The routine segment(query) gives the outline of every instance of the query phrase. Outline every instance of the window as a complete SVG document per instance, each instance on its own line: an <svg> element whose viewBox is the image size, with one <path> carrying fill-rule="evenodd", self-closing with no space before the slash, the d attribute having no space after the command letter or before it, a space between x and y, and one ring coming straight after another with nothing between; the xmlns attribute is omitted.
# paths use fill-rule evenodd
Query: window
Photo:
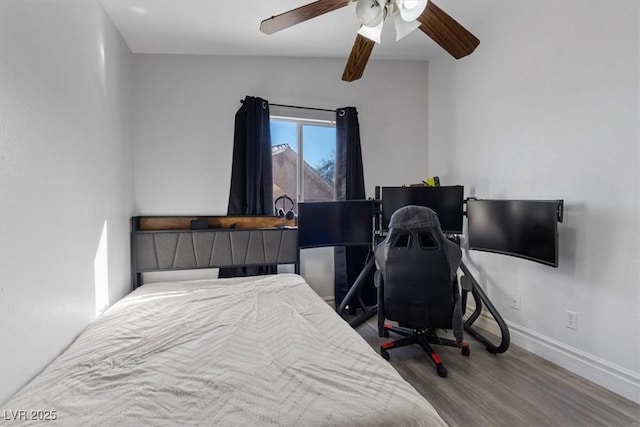
<svg viewBox="0 0 640 427"><path fill-rule="evenodd" d="M285 194L292 198L296 205L293 210L297 211L297 201L329 201L335 199L335 183L334 173L335 167L336 135L335 122L320 120L301 119L276 116L271 116L272 161L273 171L273 192L274 200L278 197Z"/></svg>

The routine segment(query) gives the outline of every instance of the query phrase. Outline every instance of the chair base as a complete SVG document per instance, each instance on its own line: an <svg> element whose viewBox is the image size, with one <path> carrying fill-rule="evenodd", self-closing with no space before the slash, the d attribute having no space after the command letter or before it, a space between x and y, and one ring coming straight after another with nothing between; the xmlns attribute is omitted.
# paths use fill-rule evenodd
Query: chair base
<svg viewBox="0 0 640 427"><path fill-rule="evenodd" d="M394 332L404 337L402 338L384 343L380 346L380 354L385 360L389 360L389 354L388 350L415 344L419 344L435 364L437 374L441 377L446 377L448 372L441 359L437 353L432 349L431 344L438 344L453 347L459 347L463 356L470 356L470 351L468 343L464 342L460 346L453 340L445 338L441 338L436 335L435 329L431 328L423 330L410 329L385 323L384 328L385 336L388 336L388 332Z"/></svg>

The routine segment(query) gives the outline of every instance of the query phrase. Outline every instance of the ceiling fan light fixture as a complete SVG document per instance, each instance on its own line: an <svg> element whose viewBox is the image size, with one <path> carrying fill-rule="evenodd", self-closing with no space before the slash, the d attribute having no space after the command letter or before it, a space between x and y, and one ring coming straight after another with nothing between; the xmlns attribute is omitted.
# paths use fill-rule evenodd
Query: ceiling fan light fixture
<svg viewBox="0 0 640 427"><path fill-rule="evenodd" d="M420 27L420 23L416 20L408 22L403 19L399 13L394 18L395 29L396 33L396 41L398 41L405 37L412 32Z"/></svg>
<svg viewBox="0 0 640 427"><path fill-rule="evenodd" d="M263 20L260 25L260 31L266 34L271 34L293 26L357 2L357 17L362 24L352 48L341 79L348 82L354 81L362 77L375 44L380 42L383 22L387 15L392 15L396 23L397 39L401 39L415 29L418 18L420 22L419 29L457 60L472 53L481 41L430 0L316 0L307 4Z"/></svg>
<svg viewBox="0 0 640 427"><path fill-rule="evenodd" d="M357 33L377 43L381 43L381 35L384 22L385 21L381 21L377 26L373 27L367 26L363 24L357 32Z"/></svg>
<svg viewBox="0 0 640 427"><path fill-rule="evenodd" d="M372 27L376 27L383 21L384 17L384 8L378 0L358 0L356 7L356 15L358 19L363 26Z"/></svg>
<svg viewBox="0 0 640 427"><path fill-rule="evenodd" d="M415 21L424 11L427 5L427 0L395 0L396 6L403 20L408 22Z"/></svg>

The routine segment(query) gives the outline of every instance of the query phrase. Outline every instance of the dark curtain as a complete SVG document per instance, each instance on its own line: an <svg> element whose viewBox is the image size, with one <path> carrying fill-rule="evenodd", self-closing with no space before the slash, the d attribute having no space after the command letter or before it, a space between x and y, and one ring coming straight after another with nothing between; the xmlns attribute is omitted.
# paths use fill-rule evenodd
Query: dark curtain
<svg viewBox="0 0 640 427"><path fill-rule="evenodd" d="M335 168L336 200L361 200L366 198L365 194L364 175L357 108L351 107L337 109L336 118L336 161ZM335 273L335 281L334 286L336 307L340 305L349 289L360 273L365 264L369 249L365 247L336 247L334 251ZM366 304L371 305L375 304L376 296L372 273L362 288L361 294ZM354 298L351 307L357 302Z"/></svg>
<svg viewBox="0 0 640 427"><path fill-rule="evenodd" d="M273 207L272 150L271 146L269 105L267 101L258 97L246 96L240 108L235 116L235 126L231 182L227 215L273 215ZM248 268L240 268L220 269L219 277L227 277L244 276L276 273L276 267L252 267Z"/></svg>

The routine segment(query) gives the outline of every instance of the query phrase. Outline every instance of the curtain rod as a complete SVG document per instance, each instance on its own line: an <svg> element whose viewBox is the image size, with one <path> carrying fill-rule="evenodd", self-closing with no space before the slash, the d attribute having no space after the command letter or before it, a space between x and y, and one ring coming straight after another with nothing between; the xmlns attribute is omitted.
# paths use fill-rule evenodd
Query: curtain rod
<svg viewBox="0 0 640 427"><path fill-rule="evenodd" d="M273 103L269 103L269 105L274 106L290 108L299 109L312 110L316 111L337 112L337 110L333 109L334 110L321 108L308 107L289 105L277 104Z"/></svg>
<svg viewBox="0 0 640 427"><path fill-rule="evenodd" d="M299 109L311 110L320 111L332 112L336 112L339 110L333 109L334 110L328 109L310 107L299 106L289 105L279 104L273 103L269 103L270 106L274 106L290 108ZM239 102L244 103L244 99Z"/></svg>

